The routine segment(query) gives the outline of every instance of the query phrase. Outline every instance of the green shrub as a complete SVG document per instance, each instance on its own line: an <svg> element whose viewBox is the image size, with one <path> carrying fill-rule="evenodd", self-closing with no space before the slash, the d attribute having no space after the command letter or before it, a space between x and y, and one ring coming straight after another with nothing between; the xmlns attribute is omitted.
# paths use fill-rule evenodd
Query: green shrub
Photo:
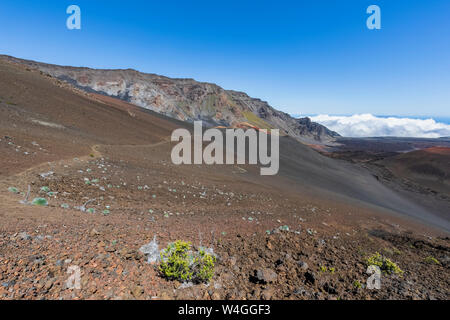
<svg viewBox="0 0 450 320"><path fill-rule="evenodd" d="M196 281L201 282L209 282L214 274L214 270L216 259L217 258L207 253L202 249L200 249L198 255L194 260L194 266L193 268Z"/></svg>
<svg viewBox="0 0 450 320"><path fill-rule="evenodd" d="M163 250L160 254L161 258L161 263L159 269L165 277L171 280L190 280L192 277L192 273L190 269L190 265L192 260L192 256L188 255L191 248L191 242L176 241L176 242L169 244L167 248Z"/></svg>
<svg viewBox="0 0 450 320"><path fill-rule="evenodd" d="M213 255L209 254L203 249L201 249L197 252L193 252L191 248L191 243L178 240L173 243L170 243L167 248L160 253L161 261L159 268L159 270L163 276L170 280L202 282L209 282L214 274L214 270L216 259Z"/></svg>
<svg viewBox="0 0 450 320"><path fill-rule="evenodd" d="M12 193L17 193L15 194L19 193L18 189L14 187L10 187L9 186L8 191Z"/></svg>
<svg viewBox="0 0 450 320"><path fill-rule="evenodd" d="M403 270L402 270L393 262L389 259L381 255L381 254L377 252L368 258L367 258L366 262L368 266L373 265L378 266L383 273L392 274L392 273L399 274L403 274Z"/></svg>
<svg viewBox="0 0 450 320"><path fill-rule="evenodd" d="M431 264L436 264L440 265L440 262L435 258L431 256L429 256L425 258L425 262Z"/></svg>
<svg viewBox="0 0 450 320"><path fill-rule="evenodd" d="M32 202L33 205L43 206L47 206L48 204L47 200L44 198L35 198Z"/></svg>
<svg viewBox="0 0 450 320"><path fill-rule="evenodd" d="M353 287L358 289L361 288L362 288L362 287L361 283L357 280L356 279L353 283Z"/></svg>
<svg viewBox="0 0 450 320"><path fill-rule="evenodd" d="M319 271L323 273L330 272L328 273L334 274L336 270L334 267L331 267L327 268L326 266L322 265L320 265L319 270Z"/></svg>

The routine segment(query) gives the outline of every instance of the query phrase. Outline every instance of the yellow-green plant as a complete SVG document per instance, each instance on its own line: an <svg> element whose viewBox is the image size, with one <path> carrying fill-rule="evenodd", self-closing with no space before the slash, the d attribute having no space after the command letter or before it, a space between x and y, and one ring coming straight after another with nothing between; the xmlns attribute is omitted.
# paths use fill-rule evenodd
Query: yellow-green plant
<svg viewBox="0 0 450 320"><path fill-rule="evenodd" d="M440 262L435 258L431 256L429 256L425 258L425 262L431 264L436 264L440 265Z"/></svg>
<svg viewBox="0 0 450 320"><path fill-rule="evenodd" d="M178 240L173 243L170 243L167 248L160 253L161 261L159 269L163 276L171 280L202 282L209 282L214 274L216 258L214 255L208 253L202 248L196 252L193 253L191 243Z"/></svg>
<svg viewBox="0 0 450 320"><path fill-rule="evenodd" d="M186 281L192 279L192 273L190 269L192 258L189 253L191 246L190 242L179 241L175 241L174 243L169 244L167 248L163 250L160 254L161 258L161 262L159 268L160 272L169 279L174 280L176 279Z"/></svg>
<svg viewBox="0 0 450 320"><path fill-rule="evenodd" d="M199 282L209 282L214 274L215 263L216 261L216 257L207 253L204 249L200 249L197 256L194 260L194 270L195 280Z"/></svg>
<svg viewBox="0 0 450 320"><path fill-rule="evenodd" d="M385 273L390 274L394 273L397 274L403 274L403 270L402 270L393 262L389 259L381 255L381 254L377 252L368 258L367 258L366 262L368 266L373 265L377 266Z"/></svg>

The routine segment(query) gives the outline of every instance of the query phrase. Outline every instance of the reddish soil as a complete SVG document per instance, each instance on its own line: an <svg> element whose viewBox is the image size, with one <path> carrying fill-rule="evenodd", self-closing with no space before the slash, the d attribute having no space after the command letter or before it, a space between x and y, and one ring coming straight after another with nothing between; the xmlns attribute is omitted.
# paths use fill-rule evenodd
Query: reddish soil
<svg viewBox="0 0 450 320"><path fill-rule="evenodd" d="M446 147L433 147L425 149L424 150L425 152L441 154L443 155L450 156L450 148Z"/></svg>

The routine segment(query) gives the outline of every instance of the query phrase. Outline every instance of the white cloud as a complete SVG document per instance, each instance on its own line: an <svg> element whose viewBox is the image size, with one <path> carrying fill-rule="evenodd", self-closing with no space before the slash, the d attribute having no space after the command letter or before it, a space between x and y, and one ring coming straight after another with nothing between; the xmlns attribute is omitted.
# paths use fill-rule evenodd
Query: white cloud
<svg viewBox="0 0 450 320"><path fill-rule="evenodd" d="M408 137L416 137L431 138L446 137L450 136L450 125L438 122L432 119L418 119L390 117L378 117L371 114L357 114L349 116L341 116L319 115L310 117L312 121L319 123L323 125L345 137L376 137L385 136Z"/></svg>

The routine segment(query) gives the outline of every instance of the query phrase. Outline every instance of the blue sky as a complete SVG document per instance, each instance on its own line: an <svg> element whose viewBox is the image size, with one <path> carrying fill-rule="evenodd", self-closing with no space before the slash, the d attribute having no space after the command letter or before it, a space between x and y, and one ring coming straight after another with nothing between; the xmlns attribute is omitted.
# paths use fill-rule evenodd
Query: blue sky
<svg viewBox="0 0 450 320"><path fill-rule="evenodd" d="M450 116L450 0L410 0L380 1L376 0L244 1L84 1L79 0L37 1L2 0L0 4L0 53L56 64L105 68L133 68L141 71L216 83L227 89L239 90L267 101L273 106L286 112L298 114L347 114L362 113L446 117ZM381 7L382 30L367 30L366 25L366 7L375 3ZM69 31L66 27L66 8L72 4L80 5L82 17L82 29Z"/></svg>

